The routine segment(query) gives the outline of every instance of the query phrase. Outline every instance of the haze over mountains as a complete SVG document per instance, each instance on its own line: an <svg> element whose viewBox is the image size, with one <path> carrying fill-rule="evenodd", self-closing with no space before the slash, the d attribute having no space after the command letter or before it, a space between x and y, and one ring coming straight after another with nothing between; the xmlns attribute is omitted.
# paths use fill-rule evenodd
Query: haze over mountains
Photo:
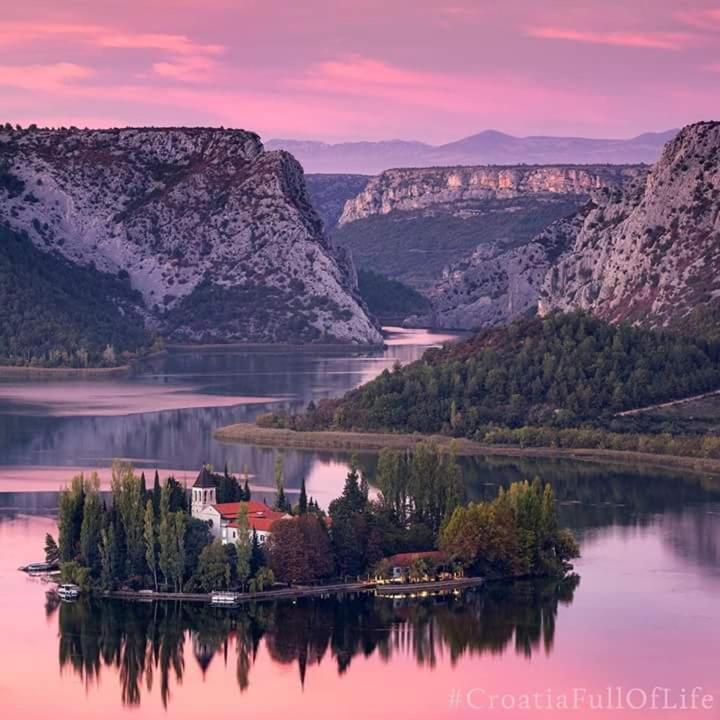
<svg viewBox="0 0 720 720"><path fill-rule="evenodd" d="M266 150L286 150L299 160L306 173L349 173L374 175L391 168L469 165L558 164L618 164L653 163L657 161L665 144L679 132L676 128L662 132L645 133L631 139L601 139L541 136L517 137L494 130L489 130L452 142L437 146L415 141L395 140L372 142L349 142L330 144L322 142L287 139L272 139L265 143Z"/></svg>

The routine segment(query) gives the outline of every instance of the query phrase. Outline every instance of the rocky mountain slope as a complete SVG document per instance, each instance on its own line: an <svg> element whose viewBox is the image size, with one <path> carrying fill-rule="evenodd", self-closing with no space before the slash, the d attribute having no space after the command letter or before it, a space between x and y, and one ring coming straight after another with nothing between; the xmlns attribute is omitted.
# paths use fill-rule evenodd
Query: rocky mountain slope
<svg viewBox="0 0 720 720"><path fill-rule="evenodd" d="M488 263L503 267L506 253L529 242L548 225L575 212L587 202L589 193L601 187L615 187L646 171L645 166L525 166L503 167L491 166L392 170L372 179L357 197L347 202L338 228L333 235L336 242L350 250L359 267L384 274L437 297L446 293L444 288L435 288L438 282L444 285L459 273L455 263L464 262L463 269ZM437 317L438 321L448 307L443 303L443 310ZM476 285L479 278L473 277L470 284ZM488 266L489 278L496 273Z"/></svg>
<svg viewBox="0 0 720 720"><path fill-rule="evenodd" d="M334 144L313 141L283 140L271 140L266 144L269 149L283 149L292 153L309 173L358 173L374 175L391 168L465 165L562 164L596 164L653 163L659 158L664 144L676 134L677 130L655 133L646 133L630 139L596 139L546 136L516 137L493 130L488 130L450 143L435 146L424 143L400 140L373 142L350 142Z"/></svg>
<svg viewBox="0 0 720 720"><path fill-rule="evenodd" d="M667 146L661 158L646 178L629 184L623 191L617 190L597 194L594 207L584 216L567 250L547 274L542 291L541 310L584 308L607 320L638 322L654 326L685 325L690 314L704 307L717 307L720 303L720 122L704 122L686 127Z"/></svg>
<svg viewBox="0 0 720 720"><path fill-rule="evenodd" d="M347 253L331 244L308 197L300 164L286 152L265 152L257 134L240 130L166 129L0 131L0 218L15 231L26 233L38 249L59 254L77 265L120 276L142 295L139 309L149 327L173 339L200 341L278 341L376 343L382 338L358 294L355 270Z"/></svg>
<svg viewBox="0 0 720 720"><path fill-rule="evenodd" d="M581 226L585 212L581 211L574 215L557 221L527 244L512 247L496 242L480 245L468 256L446 268L440 281L426 293L432 308L423 314L410 316L403 321L410 327L425 326L452 329L469 329L502 325L525 313L534 312L546 274L560 253L565 251Z"/></svg>
<svg viewBox="0 0 720 720"><path fill-rule="evenodd" d="M366 175L340 174L306 174L305 179L307 190L312 203L322 220L326 231L330 232L336 227L347 201L357 196L366 186L371 178Z"/></svg>
<svg viewBox="0 0 720 720"><path fill-rule="evenodd" d="M433 209L445 205L452 205L456 213L463 211L457 204L469 201L496 199L511 199L533 195L582 195L599 188L618 185L641 172L636 166L521 166L443 167L423 169L412 168L389 170L372 179L357 197L347 202L339 221L339 226L374 215L384 215L397 211Z"/></svg>

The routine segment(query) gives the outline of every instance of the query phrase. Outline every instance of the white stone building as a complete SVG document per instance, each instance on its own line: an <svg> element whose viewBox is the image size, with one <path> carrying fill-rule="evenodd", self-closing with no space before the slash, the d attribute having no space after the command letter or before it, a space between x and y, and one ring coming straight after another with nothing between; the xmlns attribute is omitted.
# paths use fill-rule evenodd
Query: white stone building
<svg viewBox="0 0 720 720"><path fill-rule="evenodd" d="M246 502L216 503L216 484L210 472L204 466L192 487L192 494L191 511L192 517L208 522L212 536L221 539L223 544L236 542L238 529L236 520L241 507L246 505L250 531L255 531L261 544L265 542L270 534L272 524L278 520L288 518L292 516L274 510L261 502L251 500Z"/></svg>

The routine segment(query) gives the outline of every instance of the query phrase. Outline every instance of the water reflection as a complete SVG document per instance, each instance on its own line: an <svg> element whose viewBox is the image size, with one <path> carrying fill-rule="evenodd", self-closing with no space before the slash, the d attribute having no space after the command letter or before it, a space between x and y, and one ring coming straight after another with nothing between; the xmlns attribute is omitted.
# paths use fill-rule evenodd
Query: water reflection
<svg viewBox="0 0 720 720"><path fill-rule="evenodd" d="M312 349L301 351L244 350L236 348L190 352L172 352L139 368L131 380L90 382L0 382L0 489L29 490L51 489L47 484L38 488L36 469L109 467L113 457L127 458L142 468L166 468L191 473L206 462L239 470L247 464L258 477L273 483L274 451L217 442L212 438L213 430L228 424L253 421L257 414L281 406L294 411L310 401L341 394L372 378L397 362L406 363L419 357L427 347L457 336L422 331L389 329L384 350L341 348L332 350ZM287 488L299 488L301 479L321 470L313 453L287 454L285 471Z"/></svg>
<svg viewBox="0 0 720 720"><path fill-rule="evenodd" d="M103 667L119 674L122 704L140 705L143 693L159 692L164 706L170 703L173 685L181 683L191 654L205 676L214 662L235 665L235 676L240 693L249 688L253 669L261 644L274 664L295 666L301 685L314 666L333 664L338 674L347 673L356 656L387 661L401 657L411 658L418 667L434 668L442 660L454 665L462 658L513 651L529 659L535 653L551 654L559 606L571 604L580 579L575 575L559 583L543 581L496 584L456 596L396 601L367 594L256 605L233 611L201 605L173 603L128 603L98 600L59 605L49 600L47 614L59 613L59 662L61 670L71 668L88 685L99 684Z"/></svg>

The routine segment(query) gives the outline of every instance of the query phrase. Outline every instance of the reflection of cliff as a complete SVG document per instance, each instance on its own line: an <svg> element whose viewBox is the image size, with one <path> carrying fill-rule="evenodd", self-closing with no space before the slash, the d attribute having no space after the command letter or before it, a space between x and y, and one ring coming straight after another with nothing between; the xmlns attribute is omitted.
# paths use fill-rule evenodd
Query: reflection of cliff
<svg viewBox="0 0 720 720"><path fill-rule="evenodd" d="M348 671L355 656L377 657L386 663L396 657L412 657L419 666L434 667L442 656L455 663L466 655L498 654L511 649L528 657L539 651L551 653L559 604L571 604L579 579L573 576L562 583L520 582L509 585L495 585L459 596L397 602L366 595L255 606L234 611L176 604L140 604L109 602L62 604L59 609L59 660L61 669L70 667L87 682L99 682L101 667L115 670L121 681L123 705L140 705L143 685L151 693L158 682L161 699L166 707L171 698L171 684L182 682L185 671L185 651L192 652L203 673L211 672L213 660L219 654L227 664L235 656L237 682L241 693L249 686L252 669L261 641L275 664L296 664L301 683L310 667L332 661L340 674Z"/></svg>
<svg viewBox="0 0 720 720"><path fill-rule="evenodd" d="M148 364L134 382L141 384L179 384L187 386L188 391L239 397L277 397L278 403L177 410L120 416L47 417L40 408L38 417L19 413L17 408L0 406L0 452L2 464L29 465L108 466L114 457L123 457L148 466L194 470L207 461L221 468L226 462L237 471L245 464L259 477L273 480L273 452L234 445L221 445L211 437L217 427L239 422L251 422L258 413L280 406L296 411L313 399L337 396L371 378L397 360L404 362L415 359L432 339L418 336L418 344L393 344L384 351L302 352L297 353L220 351L203 353L174 353ZM287 458L286 471L289 487L299 487L301 477L308 472L309 458L293 454ZM123 386L118 383L118 396L122 398Z"/></svg>

